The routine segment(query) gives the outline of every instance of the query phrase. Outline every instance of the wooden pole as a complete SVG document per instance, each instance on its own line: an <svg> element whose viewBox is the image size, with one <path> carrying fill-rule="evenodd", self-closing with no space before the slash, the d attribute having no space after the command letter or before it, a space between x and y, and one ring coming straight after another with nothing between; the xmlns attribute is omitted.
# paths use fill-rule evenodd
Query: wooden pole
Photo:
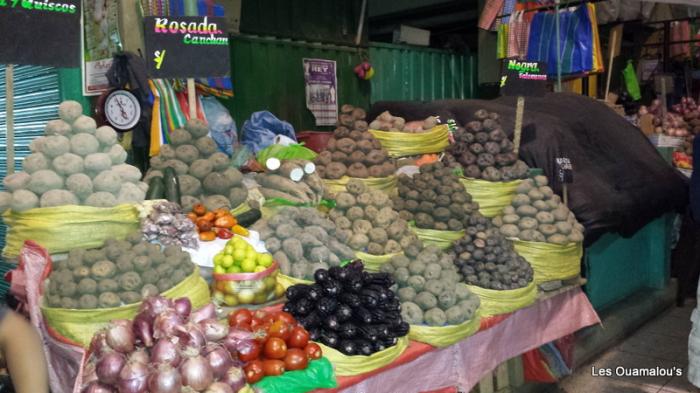
<svg viewBox="0 0 700 393"><path fill-rule="evenodd" d="M562 72L561 63L562 59L561 50L560 27L560 0L555 0L555 17L556 39L556 46L557 54L556 58L557 62L557 85L556 92L562 92Z"/></svg>
<svg viewBox="0 0 700 393"><path fill-rule="evenodd" d="M525 96L518 96L517 101L515 122L513 144L514 142L514 153L518 154L521 141L521 137L523 121L525 100Z"/></svg>
<svg viewBox="0 0 700 393"><path fill-rule="evenodd" d="M189 77L187 80L188 101L189 111L189 115L190 119L195 119L197 115L196 95L194 79Z"/></svg>
<svg viewBox="0 0 700 393"><path fill-rule="evenodd" d="M7 175L14 173L15 160L14 141L14 108L13 69L13 65L9 64L5 66L6 92L6 156L7 161L6 165L7 169Z"/></svg>

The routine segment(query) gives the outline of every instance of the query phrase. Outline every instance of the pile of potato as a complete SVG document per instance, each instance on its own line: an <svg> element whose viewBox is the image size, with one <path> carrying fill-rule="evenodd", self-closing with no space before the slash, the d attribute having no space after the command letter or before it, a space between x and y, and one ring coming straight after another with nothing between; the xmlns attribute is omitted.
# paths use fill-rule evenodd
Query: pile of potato
<svg viewBox="0 0 700 393"><path fill-rule="evenodd" d="M386 194L380 191L367 189L366 185L358 180L351 180L347 185L348 192L341 192L336 195L336 207L330 211L329 218L333 220L338 229L339 237L349 239L348 244L352 249L366 252L373 255L395 254L419 239L410 230L406 220L400 218L399 213L392 208L393 202Z"/></svg>
<svg viewBox="0 0 700 393"><path fill-rule="evenodd" d="M450 251L455 264L463 275L465 283L488 289L499 290L505 290L521 288L527 286L533 279L533 269L527 261L516 253L511 242L506 239L495 227L490 227L485 230L477 230L470 228L465 236L454 243Z"/></svg>
<svg viewBox="0 0 700 393"><path fill-rule="evenodd" d="M52 272L48 278L48 284L45 300L50 307L77 309L111 308L142 301L146 297L153 296L166 291L182 281L195 270L189 254L176 245L171 245L164 247L144 241L140 230L128 236L126 240L107 239L102 248L97 249L75 249L70 251L66 260L54 262Z"/></svg>
<svg viewBox="0 0 700 393"><path fill-rule="evenodd" d="M117 134L110 126L97 127L94 119L84 115L82 106L76 101L64 101L59 105L58 112L60 119L48 121L45 128L45 136L34 139L29 146L32 153L22 161L23 171L12 174L6 177L3 182L6 192L0 192L0 212L9 209L19 212L38 207L48 207L68 205L83 205L99 207L111 207L124 203L138 203L144 200L148 185L140 181L141 173L139 169L125 163L127 154L123 147L117 143Z"/></svg>
<svg viewBox="0 0 700 393"><path fill-rule="evenodd" d="M346 243L349 239L345 232L338 231L334 223L325 217L316 208L285 207L269 219L259 220L251 229L258 231L260 235L260 239L264 241L267 251L273 254L273 258L279 265L281 272L286 275L301 279L312 280L316 270L340 265L341 261L354 258L354 252Z"/></svg>
<svg viewBox="0 0 700 393"><path fill-rule="evenodd" d="M438 120L435 116L431 116L421 121L406 122L404 118L391 115L390 111L385 111L378 116L375 120L370 123L369 129L394 132L419 133L431 130L433 128L438 124Z"/></svg>
<svg viewBox="0 0 700 393"><path fill-rule="evenodd" d="M459 128L455 134L455 142L446 151L446 164L457 163L463 167L465 177L490 181L508 181L525 178L529 168L524 162L518 159L518 155L514 151L514 144L508 137L501 127L498 114L488 112L482 109L475 112L475 120L468 123L465 128Z"/></svg>
<svg viewBox="0 0 700 393"><path fill-rule="evenodd" d="M494 217L493 224L500 227L500 231L505 237L516 238L526 241L543 242L563 245L573 242L581 242L583 238L584 227L577 221L573 213L562 203L561 199L548 185L548 179L544 176L537 176L533 179L528 179L523 181L516 190L517 193L510 205L505 208L502 216Z"/></svg>
<svg viewBox="0 0 700 393"><path fill-rule="evenodd" d="M387 151L383 149L379 141L374 138L372 134L367 131L368 126L365 120L366 114L364 110L347 105L343 105L338 126L329 140L326 149L319 154L315 160L316 169L321 177L327 179L338 179L344 176L359 178L378 177L386 177L395 173L396 166L389 158Z"/></svg>
<svg viewBox="0 0 700 393"><path fill-rule="evenodd" d="M465 229L473 218L479 223L489 223L478 211L478 204L472 201L471 197L452 170L440 162L420 166L420 172L411 177L403 174L399 176L398 197L393 199L395 209L399 212L399 216L406 221L414 220L417 228L457 231Z"/></svg>
<svg viewBox="0 0 700 393"><path fill-rule="evenodd" d="M381 266L381 271L392 274L398 286L397 294L401 302L402 318L411 325L420 325L424 324L432 326L455 325L463 322L472 319L480 303L479 297L472 293L462 281L462 277L453 262L453 258L435 246L430 245L424 248L420 241L407 248L404 255L395 256L387 263Z"/></svg>
<svg viewBox="0 0 700 393"><path fill-rule="evenodd" d="M324 195L325 189L323 182L317 172L315 165L311 162L303 160L287 160L281 161L275 158L270 158L267 163L268 171L256 175L255 179L258 184L258 189L263 196L267 199L278 198L299 204L311 204L316 205L320 203Z"/></svg>
<svg viewBox="0 0 700 393"><path fill-rule="evenodd" d="M225 153L219 152L216 143L211 137L207 136L209 131L207 125L199 119L194 119L187 122L184 129L175 129L170 136L170 144L161 146L159 154L151 158L150 163L151 167L146 176L146 180L156 176L163 176L162 170L168 167L172 167L177 175L182 196L181 201L182 206L185 211L190 211L195 204L202 203L210 210L221 208L231 209L236 207L245 201L248 195L247 189L242 186L242 175L239 170L231 166L230 159Z"/></svg>

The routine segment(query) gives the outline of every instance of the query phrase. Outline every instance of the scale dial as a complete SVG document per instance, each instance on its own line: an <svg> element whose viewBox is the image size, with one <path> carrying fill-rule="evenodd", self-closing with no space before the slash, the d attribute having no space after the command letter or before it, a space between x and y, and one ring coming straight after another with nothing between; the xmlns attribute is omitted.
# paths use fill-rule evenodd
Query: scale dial
<svg viewBox="0 0 700 393"><path fill-rule="evenodd" d="M139 101L131 92L124 90L115 90L109 94L105 100L104 109L104 114L107 121L112 127L122 131L130 130L137 124L141 116L141 107Z"/></svg>

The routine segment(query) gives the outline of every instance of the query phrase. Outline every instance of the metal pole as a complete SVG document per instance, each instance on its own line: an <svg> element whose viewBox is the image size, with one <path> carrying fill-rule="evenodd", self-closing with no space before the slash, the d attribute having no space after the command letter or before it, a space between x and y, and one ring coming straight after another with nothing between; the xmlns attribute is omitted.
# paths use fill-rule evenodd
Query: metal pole
<svg viewBox="0 0 700 393"><path fill-rule="evenodd" d="M188 102L189 110L189 119L194 120L197 115L196 96L195 83L193 78L188 78L186 81ZM186 0L184 5L185 11L186 16L197 16L197 5L195 1L191 0Z"/></svg>
<svg viewBox="0 0 700 393"><path fill-rule="evenodd" d="M562 73L561 66L561 54L560 29L560 16L559 12L560 8L560 0L555 0L555 18L556 40L556 48L557 52L556 56L557 64L557 87L556 91L561 93L562 89L561 78Z"/></svg>
<svg viewBox="0 0 700 393"><path fill-rule="evenodd" d="M359 45L360 44L363 30L364 23L364 19L366 8L367 0L363 0L362 4L361 5L361 10L360 15L357 32L355 41L355 45Z"/></svg>
<svg viewBox="0 0 700 393"><path fill-rule="evenodd" d="M5 66L6 92L6 138L7 172L6 170L7 175L14 173L15 162L14 155L14 116L13 109L14 111L13 72L13 64L9 64Z"/></svg>

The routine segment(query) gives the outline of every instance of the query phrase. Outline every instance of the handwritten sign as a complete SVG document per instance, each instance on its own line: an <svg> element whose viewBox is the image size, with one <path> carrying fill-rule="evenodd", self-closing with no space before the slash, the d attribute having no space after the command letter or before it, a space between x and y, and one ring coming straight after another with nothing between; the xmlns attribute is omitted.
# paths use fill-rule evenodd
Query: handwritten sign
<svg viewBox="0 0 700 393"><path fill-rule="evenodd" d="M557 167L557 176L559 180L562 184L569 184L573 182L573 167L571 161L568 157L557 157L555 160Z"/></svg>
<svg viewBox="0 0 700 393"><path fill-rule="evenodd" d="M37 65L59 67L80 67L80 47L81 43L80 32L81 0L61 0L51 1L29 0L0 0L0 64L12 64Z"/></svg>
<svg viewBox="0 0 700 393"><path fill-rule="evenodd" d="M144 17L144 31L146 58L149 76L153 78L188 78L225 76L230 73L229 46L229 39L226 26L225 18L215 17L166 17Z"/></svg>
<svg viewBox="0 0 700 393"><path fill-rule="evenodd" d="M546 63L542 62L530 62L511 59L504 60L501 75L500 90L502 95L507 96L542 96L546 93L547 73Z"/></svg>

